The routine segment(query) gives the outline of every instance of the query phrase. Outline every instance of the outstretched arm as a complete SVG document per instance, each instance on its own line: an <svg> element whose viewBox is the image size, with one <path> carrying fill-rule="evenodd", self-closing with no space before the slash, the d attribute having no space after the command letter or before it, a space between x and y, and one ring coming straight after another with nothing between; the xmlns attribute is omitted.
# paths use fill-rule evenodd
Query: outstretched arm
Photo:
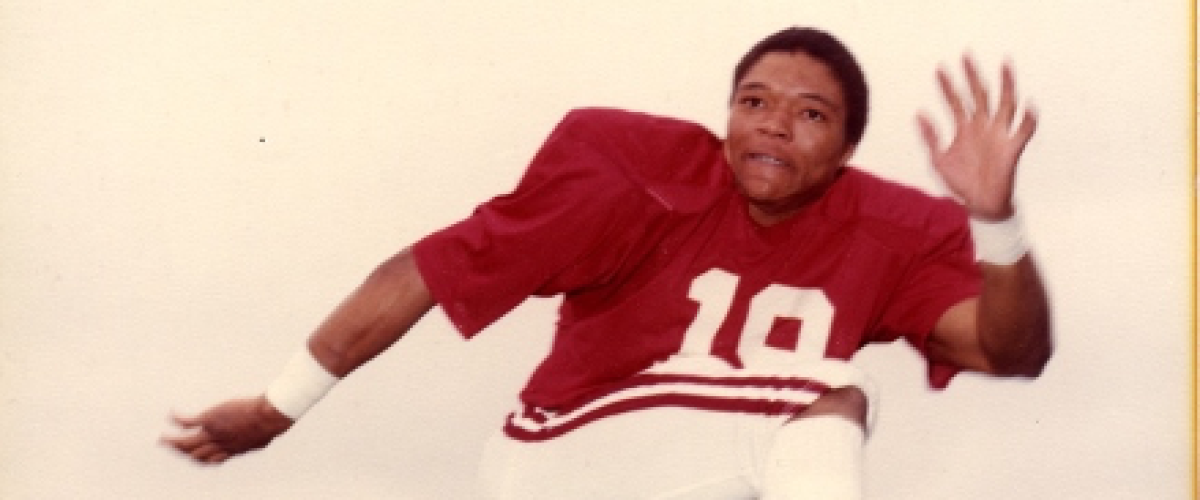
<svg viewBox="0 0 1200 500"><path fill-rule="evenodd" d="M406 249L378 266L361 286L335 310L310 338L308 345L312 353L320 363L336 377L343 377L380 353L402 337L435 303L417 268L411 252Z"/></svg>
<svg viewBox="0 0 1200 500"><path fill-rule="evenodd" d="M410 251L405 250L380 265L318 328L307 341L307 353L300 353L300 358L317 363L309 369L318 371L318 377L342 378L398 341L435 304L417 269ZM204 463L220 463L231 457L266 446L270 441L291 427L293 420L271 404L265 394L254 398L228 401L194 416L174 416L175 422L189 432L183 435L163 437L163 442L197 461Z"/></svg>
<svg viewBox="0 0 1200 500"><path fill-rule="evenodd" d="M929 346L932 356L965 368L1000 375L1038 376L1053 352L1048 298L1033 259L1026 251L1020 236L1017 215L1012 201L1017 164L1036 127L1036 115L1027 109L1017 123L1017 99L1012 68L1006 64L1001 71L1001 90L995 111L991 109L988 93L973 61L965 56L963 63L970 95L965 96L956 91L945 71L939 71L937 77L953 118L956 136L944 147L930 119L924 115L919 115L919 125L934 167L949 188L965 205L972 220L972 232L980 252L983 286L980 296L951 307L936 324Z"/></svg>

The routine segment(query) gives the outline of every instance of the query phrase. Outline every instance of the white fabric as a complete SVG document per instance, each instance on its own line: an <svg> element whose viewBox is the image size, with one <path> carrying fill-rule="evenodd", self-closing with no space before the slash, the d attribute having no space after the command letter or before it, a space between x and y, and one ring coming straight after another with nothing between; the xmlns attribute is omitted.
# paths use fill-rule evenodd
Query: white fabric
<svg viewBox="0 0 1200 500"><path fill-rule="evenodd" d="M667 500L749 500L757 498L753 464L756 448L764 446L769 433L769 427L754 424L769 421L766 417L704 411L686 408L663 407L636 411L602 419L550 440L537 442L518 442L500 432L492 438L485 451L481 469L482 480L489 497L498 500L629 500L644 499Z"/></svg>
<svg viewBox="0 0 1200 500"><path fill-rule="evenodd" d="M859 500L863 497L862 485L864 430L855 422L839 416L823 415L794 420L782 426L773 439L765 467L763 500Z"/></svg>
<svg viewBox="0 0 1200 500"><path fill-rule="evenodd" d="M314 405L340 380L328 372L311 354L307 348L298 351L290 360L279 375L268 387L265 394L267 401L282 413L293 420L297 420Z"/></svg>
<svg viewBox="0 0 1200 500"><path fill-rule="evenodd" d="M798 454L814 454L818 457L862 453L863 430L856 425L858 442L817 438L796 449L793 428L812 418L793 419L793 415L768 416L673 407L654 407L605 417L550 440L532 442L517 441L499 432L490 440L481 465L482 482L490 498L501 500L574 499L738 500L759 498L773 477L771 461L794 461L782 450L788 449ZM862 372L845 362L809 365L797 370L811 376L818 373L832 387L858 386L869 398L868 425L874 420L877 395L874 385ZM825 450L830 446L852 446L852 450Z"/></svg>
<svg viewBox="0 0 1200 500"><path fill-rule="evenodd" d="M1025 238L1022 220L1019 215L1015 214L1008 219L1001 221L986 221L973 218L969 221L973 241L975 245L977 258L983 262L1000 265L1010 265L1016 263L1029 251Z"/></svg>

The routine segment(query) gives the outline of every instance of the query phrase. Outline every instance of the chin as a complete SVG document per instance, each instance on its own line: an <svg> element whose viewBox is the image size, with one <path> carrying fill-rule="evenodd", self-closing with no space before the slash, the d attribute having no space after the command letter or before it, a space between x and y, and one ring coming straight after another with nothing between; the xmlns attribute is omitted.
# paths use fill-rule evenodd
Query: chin
<svg viewBox="0 0 1200 500"><path fill-rule="evenodd" d="M778 201L780 197L776 188L769 182L763 181L759 179L749 179L738 182L738 188L744 197L756 203L772 203Z"/></svg>
<svg viewBox="0 0 1200 500"><path fill-rule="evenodd" d="M786 206L791 204L793 200L789 197L780 195L778 192L766 191L743 191L743 195L747 202L758 207L772 211L777 208Z"/></svg>

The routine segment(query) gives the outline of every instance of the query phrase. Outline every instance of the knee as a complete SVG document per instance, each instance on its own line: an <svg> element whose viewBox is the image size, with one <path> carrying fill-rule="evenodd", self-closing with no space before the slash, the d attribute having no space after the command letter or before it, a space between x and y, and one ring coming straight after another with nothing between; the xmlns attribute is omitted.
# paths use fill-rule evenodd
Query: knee
<svg viewBox="0 0 1200 500"><path fill-rule="evenodd" d="M865 430L868 426L868 416L870 408L870 401L866 393L858 387L849 386L830 390L804 409L792 417L793 420L811 417L829 415L841 417L856 423Z"/></svg>

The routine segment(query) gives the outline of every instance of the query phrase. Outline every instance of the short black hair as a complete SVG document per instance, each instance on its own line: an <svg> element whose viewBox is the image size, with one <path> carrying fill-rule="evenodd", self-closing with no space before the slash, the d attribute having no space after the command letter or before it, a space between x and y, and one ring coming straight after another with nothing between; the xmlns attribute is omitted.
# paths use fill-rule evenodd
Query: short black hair
<svg viewBox="0 0 1200 500"><path fill-rule="evenodd" d="M864 74L855 57L843 43L829 33L817 29L805 27L790 27L773 34L756 43L741 59L735 68L733 79L733 92L749 70L755 64L765 55L772 52L803 53L820 61L829 67L842 88L847 108L846 137L849 144L856 145L860 142L865 130L869 108L869 93Z"/></svg>

